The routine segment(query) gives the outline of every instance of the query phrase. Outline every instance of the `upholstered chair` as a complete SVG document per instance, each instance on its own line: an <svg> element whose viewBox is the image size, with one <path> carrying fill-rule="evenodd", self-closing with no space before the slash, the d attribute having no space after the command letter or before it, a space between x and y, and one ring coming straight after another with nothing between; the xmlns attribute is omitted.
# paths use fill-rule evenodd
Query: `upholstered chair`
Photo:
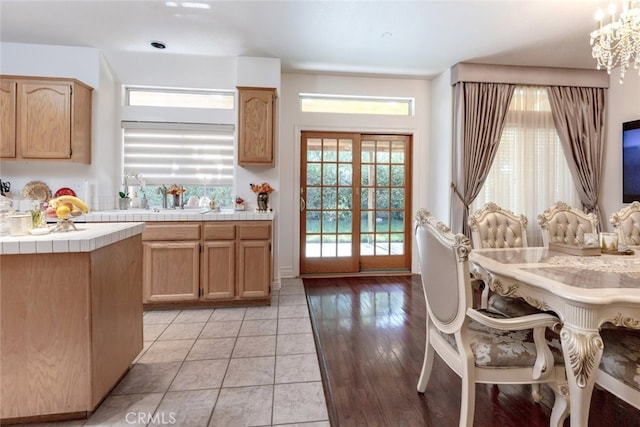
<svg viewBox="0 0 640 427"><path fill-rule="evenodd" d="M459 426L473 426L475 403L475 387L476 383L495 384L512 384L547 383L555 393L555 399L550 418L550 426L561 426L568 413L568 389L559 340L553 340L551 347L545 336L546 328L558 330L560 323L557 317L544 313L516 318L506 318L497 314L472 308L468 255L471 250L471 242L462 234L454 235L450 229L425 210L419 210L415 230L423 289L427 308L425 353L417 389L421 394L426 391L436 353L461 377L462 383L460 418Z"/></svg>
<svg viewBox="0 0 640 427"><path fill-rule="evenodd" d="M471 231L471 235L474 248L506 248L527 247L527 240L526 229L528 221L525 215L516 216L513 212L502 208L493 202L489 202L469 217L468 224Z"/></svg>
<svg viewBox="0 0 640 427"><path fill-rule="evenodd" d="M610 221L614 228L617 232L619 237L619 242L627 245L634 246L640 245L640 201L635 201L628 206L614 213L610 217Z"/></svg>
<svg viewBox="0 0 640 427"><path fill-rule="evenodd" d="M502 208L493 202L489 202L470 216L468 222L471 232L473 247L477 249L498 248L514 248L527 247L527 240L526 229L528 221L525 215L515 215L512 211ZM539 311L519 298L503 297L494 293L489 299L489 286L485 283L482 290L480 308L489 309L510 317L516 317L535 313Z"/></svg>
<svg viewBox="0 0 640 427"><path fill-rule="evenodd" d="M598 220L595 214L591 213L587 214L580 210L573 208L564 202L558 201L555 205L545 210L542 214L538 215L538 222L541 228L544 246L548 247L549 243L563 243L575 245L584 243L584 237L585 233L598 233Z"/></svg>
<svg viewBox="0 0 640 427"><path fill-rule="evenodd" d="M640 331L621 327L614 328L605 328L600 331L604 344L603 353L596 379L596 384L640 410Z"/></svg>

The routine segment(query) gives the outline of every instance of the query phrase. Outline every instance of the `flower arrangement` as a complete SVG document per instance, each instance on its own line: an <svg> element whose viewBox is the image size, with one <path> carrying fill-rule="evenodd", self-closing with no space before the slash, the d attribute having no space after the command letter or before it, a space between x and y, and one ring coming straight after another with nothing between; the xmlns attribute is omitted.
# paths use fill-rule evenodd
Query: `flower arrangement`
<svg viewBox="0 0 640 427"><path fill-rule="evenodd" d="M258 193L270 193L274 191L274 188L270 186L270 184L266 182L263 182L263 183L259 185L255 184L250 184L251 188L252 191L257 194Z"/></svg>
<svg viewBox="0 0 640 427"><path fill-rule="evenodd" d="M167 194L170 194L175 196L178 195L182 194L186 191L183 187L179 187L175 184L171 184L173 185L167 190Z"/></svg>

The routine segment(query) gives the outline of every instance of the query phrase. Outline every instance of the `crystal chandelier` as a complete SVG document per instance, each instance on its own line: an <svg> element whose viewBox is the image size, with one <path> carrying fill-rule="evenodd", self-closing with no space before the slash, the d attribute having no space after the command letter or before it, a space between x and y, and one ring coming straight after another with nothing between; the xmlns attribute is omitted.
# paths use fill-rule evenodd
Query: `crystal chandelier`
<svg viewBox="0 0 640 427"><path fill-rule="evenodd" d="M620 67L620 83L623 83L624 76L631 63L640 74L640 0L624 0L621 14L616 18L616 9L613 3L608 8L610 23L603 24L604 13L600 10L596 12L596 18L599 22L598 29L591 33L592 56L597 60L597 69L605 68L610 75L612 68Z"/></svg>

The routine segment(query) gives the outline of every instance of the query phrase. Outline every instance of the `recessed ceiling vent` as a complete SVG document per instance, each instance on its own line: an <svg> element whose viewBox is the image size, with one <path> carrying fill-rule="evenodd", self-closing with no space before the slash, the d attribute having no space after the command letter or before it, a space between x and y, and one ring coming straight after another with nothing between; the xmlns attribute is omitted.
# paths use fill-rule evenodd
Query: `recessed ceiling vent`
<svg viewBox="0 0 640 427"><path fill-rule="evenodd" d="M158 41L151 41L150 44L153 47L159 49L164 49L166 48L166 44L164 42Z"/></svg>

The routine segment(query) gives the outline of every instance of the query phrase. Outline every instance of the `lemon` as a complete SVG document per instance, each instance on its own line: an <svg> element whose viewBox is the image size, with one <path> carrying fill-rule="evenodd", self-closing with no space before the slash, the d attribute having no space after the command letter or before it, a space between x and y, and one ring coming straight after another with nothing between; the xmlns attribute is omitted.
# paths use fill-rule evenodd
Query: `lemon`
<svg viewBox="0 0 640 427"><path fill-rule="evenodd" d="M63 219L67 219L69 217L71 210L68 206L62 205L63 206L59 206L56 210L56 214L59 218Z"/></svg>

